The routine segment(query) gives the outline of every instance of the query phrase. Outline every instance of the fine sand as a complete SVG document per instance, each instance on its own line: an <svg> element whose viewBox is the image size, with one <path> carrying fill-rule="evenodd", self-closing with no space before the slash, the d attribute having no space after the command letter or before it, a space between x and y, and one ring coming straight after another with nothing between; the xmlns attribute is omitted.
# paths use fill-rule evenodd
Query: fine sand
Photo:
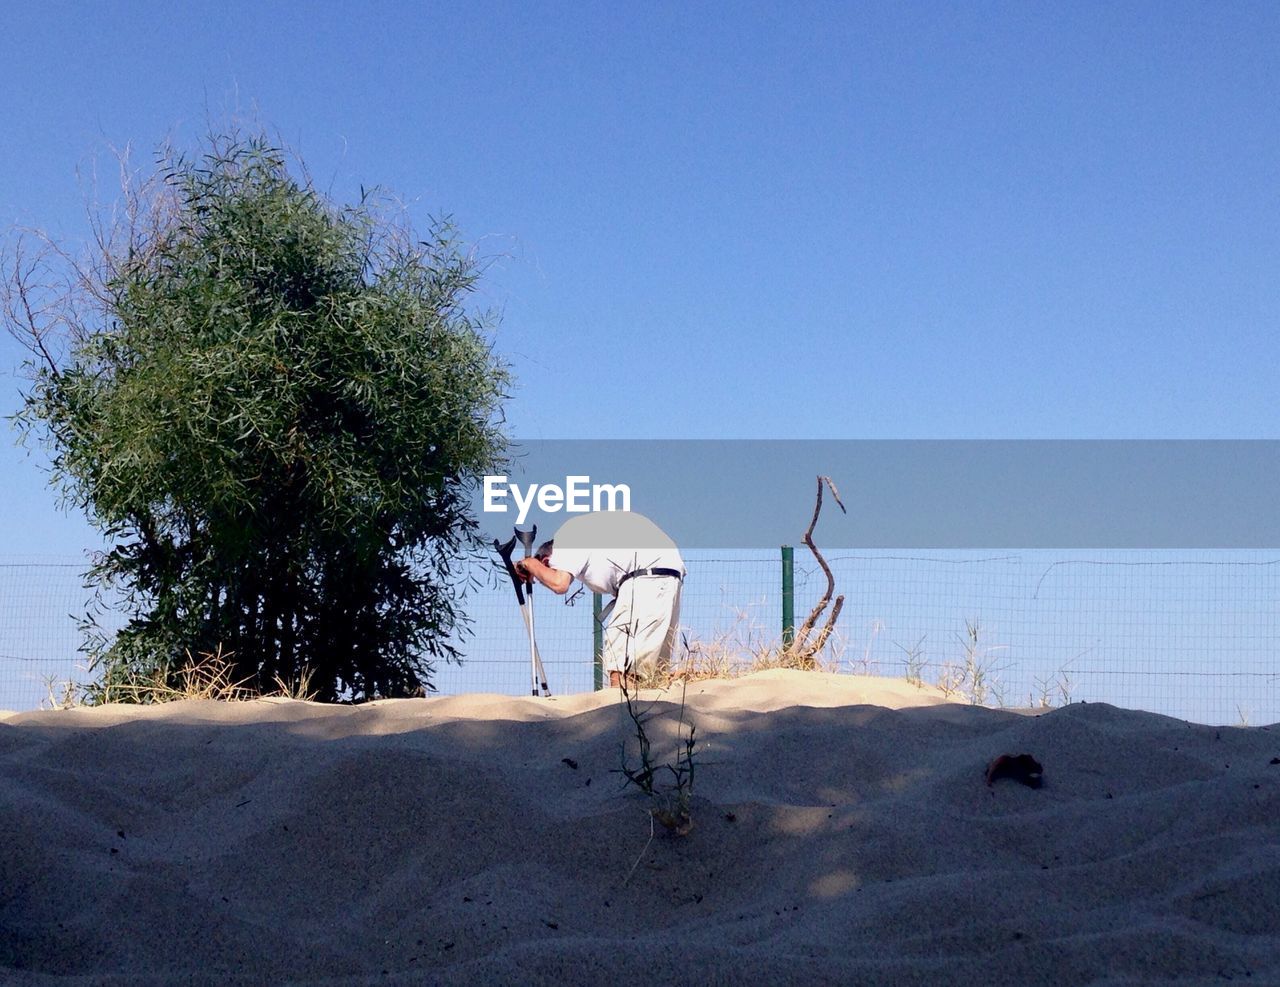
<svg viewBox="0 0 1280 987"><path fill-rule="evenodd" d="M0 984L178 983L711 984L858 983L917 984L1280 983L1280 728L1212 728L1101 704L1077 704L1038 715L956 705L897 680L777 671L689 686L684 718L696 725L694 830L683 838L652 827L646 795L619 783L620 745L634 729L612 693L539 699L476 695L334 707L280 700L0 714ZM645 693L655 757L675 760L680 694ZM1031 753L1045 768L1040 790L1007 780L985 785L987 762L1001 754Z"/></svg>

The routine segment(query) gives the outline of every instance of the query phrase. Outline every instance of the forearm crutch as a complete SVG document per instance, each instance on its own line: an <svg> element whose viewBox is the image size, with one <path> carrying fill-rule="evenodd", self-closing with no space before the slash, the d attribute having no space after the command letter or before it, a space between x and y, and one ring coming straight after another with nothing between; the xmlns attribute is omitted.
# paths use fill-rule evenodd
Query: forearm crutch
<svg viewBox="0 0 1280 987"><path fill-rule="evenodd" d="M528 559L533 553L533 545L538 527L534 525L531 531L521 531L518 527L514 529L515 535L507 543L494 542L495 549L501 557L507 572L512 581L527 631L530 646L531 696L539 696L539 684L543 695L550 697L551 693L547 681L544 668L536 642L532 599L533 583L527 584L512 562L512 553L518 539L524 547L524 557Z"/></svg>

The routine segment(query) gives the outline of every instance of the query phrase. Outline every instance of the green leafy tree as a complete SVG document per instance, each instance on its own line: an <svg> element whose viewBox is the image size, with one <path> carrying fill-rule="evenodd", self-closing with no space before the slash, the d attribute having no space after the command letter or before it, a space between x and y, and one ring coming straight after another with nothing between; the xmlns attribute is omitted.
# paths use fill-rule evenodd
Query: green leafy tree
<svg viewBox="0 0 1280 987"><path fill-rule="evenodd" d="M435 660L458 657L449 637L465 629L463 561L480 547L470 501L477 477L502 464L501 406L510 378L487 344L488 321L464 307L479 272L443 221L421 240L366 194L356 206L337 207L291 171L286 156L261 137L212 136L193 157L164 152L148 179L128 178L114 221L95 221L93 247L80 259L46 239L18 238L8 252L5 324L34 354L19 428L47 441L54 478L69 502L83 509L114 546L94 559L91 584L125 595L130 620L120 634L104 635L90 614L88 647L103 695L115 684L159 677L174 681L189 656L219 653L233 664L233 676L265 689L311 672L311 686L324 701L408 695L429 684Z"/></svg>

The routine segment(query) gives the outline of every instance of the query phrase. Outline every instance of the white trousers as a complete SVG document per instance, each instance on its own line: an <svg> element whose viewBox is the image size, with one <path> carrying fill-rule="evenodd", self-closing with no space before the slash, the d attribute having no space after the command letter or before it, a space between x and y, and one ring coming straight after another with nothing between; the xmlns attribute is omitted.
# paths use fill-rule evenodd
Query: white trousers
<svg viewBox="0 0 1280 987"><path fill-rule="evenodd" d="M605 672L633 672L643 677L668 663L675 646L679 627L681 580L669 576L647 575L632 578L623 583L614 602L610 605L604 634L603 665Z"/></svg>

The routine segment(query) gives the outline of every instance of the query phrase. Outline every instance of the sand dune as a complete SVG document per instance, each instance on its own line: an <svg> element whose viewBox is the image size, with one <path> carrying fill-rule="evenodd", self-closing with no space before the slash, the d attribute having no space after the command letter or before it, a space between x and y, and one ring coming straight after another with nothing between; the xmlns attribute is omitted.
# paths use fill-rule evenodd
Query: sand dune
<svg viewBox="0 0 1280 987"><path fill-rule="evenodd" d="M1211 728L1105 705L1077 704L1037 716L956 705L895 680L785 672L689 686L685 715L698 729L692 833L680 838L652 829L644 795L620 786L619 748L632 726L612 694L540 699L476 695L332 708L297 702L195 703L16 714L0 720L0 981L19 984L144 983L736 983L1051 984L1242 981L1280 984L1280 762L1280 729ZM1044 788L984 782L984 767L996 754L1031 752L1045 767ZM662 760L674 758L679 694L654 695L649 729Z"/></svg>

